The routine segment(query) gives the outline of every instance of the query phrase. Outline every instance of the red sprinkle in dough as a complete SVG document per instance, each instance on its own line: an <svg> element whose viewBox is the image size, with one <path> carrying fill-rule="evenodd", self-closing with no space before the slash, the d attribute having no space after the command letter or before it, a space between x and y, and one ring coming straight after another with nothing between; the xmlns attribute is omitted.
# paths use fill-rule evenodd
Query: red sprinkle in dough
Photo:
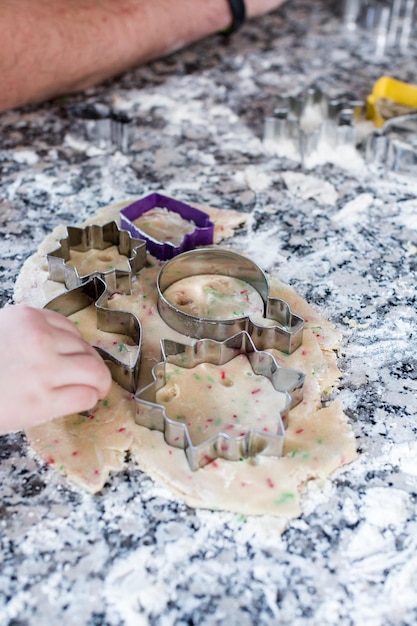
<svg viewBox="0 0 417 626"><path fill-rule="evenodd" d="M73 451L72 454L73 458L74 457L79 455L79 451L75 450L77 451Z"/></svg>
<svg viewBox="0 0 417 626"><path fill-rule="evenodd" d="M226 379L226 373L223 369L221 372L221 379L224 380Z"/></svg>
<svg viewBox="0 0 417 626"><path fill-rule="evenodd" d="M55 463L55 459L53 457L49 457L46 461L47 464L53 464Z"/></svg>
<svg viewBox="0 0 417 626"><path fill-rule="evenodd" d="M259 388L254 390L250 393L253 395L254 395L261 392L261 388L260 390Z"/></svg>
<svg viewBox="0 0 417 626"><path fill-rule="evenodd" d="M126 428L124 427L122 427L118 429L117 432L122 433L120 432L125 432L126 430Z"/></svg>
<svg viewBox="0 0 417 626"><path fill-rule="evenodd" d="M304 429L302 428L300 428L296 430L295 433L297 434L301 434L303 431L304 433Z"/></svg>
<svg viewBox="0 0 417 626"><path fill-rule="evenodd" d="M275 486L271 478L267 478L266 480L268 487L272 488L271 489L275 488Z"/></svg>

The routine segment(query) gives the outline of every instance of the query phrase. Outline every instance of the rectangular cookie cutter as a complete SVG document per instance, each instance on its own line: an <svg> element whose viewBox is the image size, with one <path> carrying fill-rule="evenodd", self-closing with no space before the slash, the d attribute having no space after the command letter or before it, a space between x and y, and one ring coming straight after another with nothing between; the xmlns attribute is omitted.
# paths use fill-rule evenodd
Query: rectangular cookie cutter
<svg viewBox="0 0 417 626"><path fill-rule="evenodd" d="M121 227L130 232L132 236L146 241L148 252L160 260L166 261L181 253L199 246L209 245L213 243L214 224L206 213L185 203L158 193L153 193L120 210ZM185 234L180 244L176 245L168 241L159 241L153 238L134 224L134 220L155 208L163 208L178 214L185 220L193 223L195 227L193 231Z"/></svg>

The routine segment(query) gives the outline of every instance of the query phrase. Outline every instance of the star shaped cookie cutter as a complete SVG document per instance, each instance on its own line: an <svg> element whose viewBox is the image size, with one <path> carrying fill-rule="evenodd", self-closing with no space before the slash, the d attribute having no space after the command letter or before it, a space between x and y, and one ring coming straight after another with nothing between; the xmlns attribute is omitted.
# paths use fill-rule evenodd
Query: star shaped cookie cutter
<svg viewBox="0 0 417 626"><path fill-rule="evenodd" d="M158 309L163 320L173 329L187 336L200 339L205 338L223 341L241 331L247 331L257 349L262 350L273 348L285 353L291 354L302 344L304 320L292 312L288 304L282 299L270 297L267 277L260 267L248 258L226 249L209 247L186 252L173 258L162 267L157 277ZM211 274L237 278L251 285L261 296L264 307L264 317L273 320L276 324L269 326L257 323L248 316L242 316L224 319L216 319L195 316L178 308L165 297L164 293L167 288L181 279L206 274Z"/></svg>
<svg viewBox="0 0 417 626"><path fill-rule="evenodd" d="M113 221L103 225L89 225L85 227L67 226L67 236L59 241L59 248L47 254L48 267L51 280L64 283L67 289L72 289L79 286L92 277L97 276L104 280L111 294L115 292L130 294L131 286L135 276L144 266L146 259L146 244L143 240L134 238L126 231L120 229L117 223ZM120 254L127 257L128 270L124 270L113 268L104 271L94 270L84 275L80 275L77 267L67 264L71 257L71 251L86 252L93 249L103 251L104 257L106 249L112 246L117 246Z"/></svg>
<svg viewBox="0 0 417 626"><path fill-rule="evenodd" d="M214 225L207 213L178 200L158 193L153 193L131 204L120 211L121 225L134 236L146 240L148 252L160 260L166 261L181 253L198 247L213 244ZM185 220L195 225L194 231L185 234L180 244L176 245L169 241L158 241L134 224L135 220L155 208L160 208L178 214Z"/></svg>
<svg viewBox="0 0 417 626"><path fill-rule="evenodd" d="M301 372L279 366L274 357L267 352L257 350L248 333L243 331L222 342L218 342L210 339L201 339L192 345L184 344L166 339L161 341L163 360L154 367L152 372L154 381L136 394L137 403L136 422L141 426L162 432L167 443L171 446L184 449L190 468L194 471L219 458L235 461L257 455L274 456L281 456L285 434L285 424L288 418L289 410L301 401L305 375ZM175 421L168 417L164 405L156 402L156 393L166 385L166 363L172 363L183 368L192 368L202 363L210 363L221 366L227 363L240 354L246 355L255 374L267 377L271 382L275 390L286 395L284 410L277 410L277 427L275 433L252 429L248 429L244 434L234 437L222 431L210 437L198 445L193 444L186 423Z"/></svg>
<svg viewBox="0 0 417 626"><path fill-rule="evenodd" d="M44 308L55 311L67 317L95 303L97 318L97 328L105 332L122 334L130 337L137 348L137 352L132 364L126 363L98 345L92 345L107 364L114 380L129 392L135 393L137 389L141 349L141 326L137 317L130 312L108 308L108 287L104 280L96 276L82 284L54 298L46 304Z"/></svg>

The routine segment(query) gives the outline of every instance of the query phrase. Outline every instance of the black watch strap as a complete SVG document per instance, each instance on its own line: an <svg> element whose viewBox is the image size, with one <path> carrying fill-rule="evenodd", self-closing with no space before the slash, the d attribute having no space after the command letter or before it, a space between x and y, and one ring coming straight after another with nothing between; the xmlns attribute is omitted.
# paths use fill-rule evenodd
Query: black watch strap
<svg viewBox="0 0 417 626"><path fill-rule="evenodd" d="M221 33L227 35L236 32L243 24L245 20L246 14L246 10L244 0L228 0L228 1L232 15L232 22L230 26Z"/></svg>

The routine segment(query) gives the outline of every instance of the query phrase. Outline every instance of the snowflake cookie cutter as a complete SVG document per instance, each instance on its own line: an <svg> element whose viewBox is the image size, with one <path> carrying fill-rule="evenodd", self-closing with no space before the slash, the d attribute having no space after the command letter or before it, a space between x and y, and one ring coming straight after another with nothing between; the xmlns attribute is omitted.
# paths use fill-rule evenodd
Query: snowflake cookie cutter
<svg viewBox="0 0 417 626"><path fill-rule="evenodd" d="M84 309L94 303L97 317L97 329L105 332L122 334L130 337L137 348L137 352L133 359L133 363L127 363L98 345L92 345L107 364L110 370L113 379L125 389L132 393L136 393L139 373L142 335L140 322L134 314L126 311L108 308L108 288L106 283L102 278L95 276L82 284L54 298L47 303L44 308L57 312L67 317Z"/></svg>
<svg viewBox="0 0 417 626"><path fill-rule="evenodd" d="M222 342L209 339L201 339L190 345L165 339L161 340L161 345L163 360L153 367L152 373L154 381L136 393L137 408L135 422L148 429L161 431L168 445L183 449L191 469L195 471L218 458L234 461L258 455L280 457L282 453L285 434L285 427L290 409L297 405L302 399L305 374L292 369L281 367L270 353L263 351L258 351L248 333L243 331ZM276 432L266 432L262 430L248 429L245 433L234 437L223 431L211 436L197 445L193 445L187 424L168 418L164 405L156 401L156 393L166 385L166 364L171 363L184 368L192 368L202 363L210 363L221 366L241 354L246 355L255 374L265 376L270 380L276 391L286 395L285 407L281 410L277 410L277 425Z"/></svg>
<svg viewBox="0 0 417 626"><path fill-rule="evenodd" d="M279 96L272 116L265 117L263 138L265 147L273 153L283 145L290 144L294 153L298 155L302 163L318 149L320 143L324 141L334 148L346 144L355 147L358 139L357 131L354 120L362 109L364 103L358 100L340 99L330 99L320 88L312 87L295 96Z"/></svg>
<svg viewBox="0 0 417 626"><path fill-rule="evenodd" d="M222 341L242 331L247 331L257 350L275 349L288 354L292 353L302 344L304 320L293 312L288 304L282 299L270 297L268 280L262 269L247 257L232 251L220 248L207 247L186 252L173 258L162 267L157 278L158 308L161 317L170 327L184 335L199 339L206 338ZM264 317L277 322L272 326L262 325L252 320L250 316L242 316L224 319L216 319L195 316L178 308L164 296L166 289L181 279L205 274L212 274L240 279L253 287L261 297L264 305Z"/></svg>
<svg viewBox="0 0 417 626"><path fill-rule="evenodd" d="M210 221L208 214L183 202L158 193L153 193L127 206L120 211L121 226L128 231L135 237L146 240L148 252L159 260L166 261L183 252L194 249L200 246L205 246L213 243L214 223ZM180 244L176 245L169 241L158 241L134 224L134 220L140 217L155 208L161 208L179 215L185 220L194 224L195 228L192 232L185 234Z"/></svg>
<svg viewBox="0 0 417 626"><path fill-rule="evenodd" d="M68 290L79 286L94 276L100 277L106 284L111 294L117 292L129 294L131 290L131 285L137 273L144 267L146 260L146 244L144 240L133 238L128 231L120 229L117 223L113 221L103 225L92 224L85 227L67 226L67 236L59 241L59 248L47 254L48 269L51 280L63 283ZM119 253L127 258L128 270L124 270L113 268L103 271L94 270L84 275L80 275L77 267L67 264L71 257L71 251L86 252L93 249L103 251L104 256L107 248L117 245Z"/></svg>

